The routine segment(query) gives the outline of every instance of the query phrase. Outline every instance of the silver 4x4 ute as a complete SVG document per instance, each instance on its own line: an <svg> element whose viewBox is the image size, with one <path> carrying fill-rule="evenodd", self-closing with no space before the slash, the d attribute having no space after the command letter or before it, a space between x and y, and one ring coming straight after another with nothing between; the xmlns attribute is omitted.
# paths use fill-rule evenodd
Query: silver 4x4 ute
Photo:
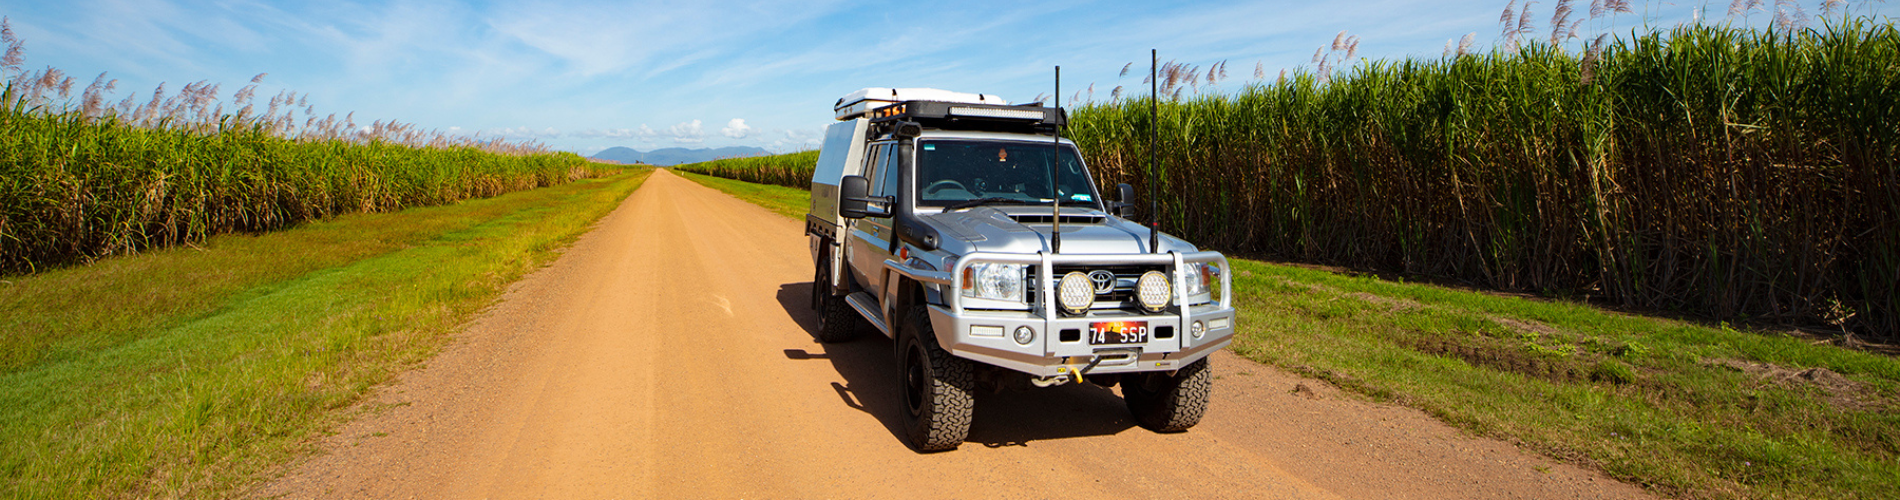
<svg viewBox="0 0 1900 500"><path fill-rule="evenodd" d="M1073 143L1058 138L1065 114L1038 104L1011 106L994 96L927 89L869 88L839 99L812 180L807 232L815 265L813 306L822 318L818 340L842 343L869 326L894 339L901 370L905 425L910 443L921 452L954 449L968 436L976 391L1088 382L1108 387L1118 385L1139 425L1161 432L1182 431L1196 424L1206 409L1211 384L1207 356L1230 343L1235 321L1226 258L1123 218L1132 207L1132 188L1119 184L1119 201L1104 201Z"/></svg>

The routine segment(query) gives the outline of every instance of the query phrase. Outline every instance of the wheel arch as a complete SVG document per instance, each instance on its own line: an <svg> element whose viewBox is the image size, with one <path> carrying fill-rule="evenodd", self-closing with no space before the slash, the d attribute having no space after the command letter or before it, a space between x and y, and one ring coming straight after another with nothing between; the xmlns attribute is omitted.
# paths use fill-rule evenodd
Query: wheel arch
<svg viewBox="0 0 1900 500"><path fill-rule="evenodd" d="M829 292L835 296L848 294L856 288L854 280L849 273L844 271L844 246L840 244L834 239L823 235L813 234L813 251L814 267L824 266L830 286Z"/></svg>
<svg viewBox="0 0 1900 500"><path fill-rule="evenodd" d="M896 290L897 292L890 311L893 321L889 323L894 330L894 338L902 333L902 329L917 330L911 324L911 314L924 314L920 321L929 322L927 306L932 303L931 299L935 294L930 291L919 281L893 273L898 281ZM936 337L935 329L929 329L917 333L930 335L927 340L940 347L944 345Z"/></svg>

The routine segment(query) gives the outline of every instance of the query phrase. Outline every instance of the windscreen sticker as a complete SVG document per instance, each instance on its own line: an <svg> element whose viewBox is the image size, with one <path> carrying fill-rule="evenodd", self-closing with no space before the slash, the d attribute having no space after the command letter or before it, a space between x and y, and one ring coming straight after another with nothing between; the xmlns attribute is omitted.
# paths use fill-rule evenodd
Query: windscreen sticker
<svg viewBox="0 0 1900 500"><path fill-rule="evenodd" d="M937 147L933 144L925 144L924 146L924 150L927 151L934 151Z"/></svg>
<svg viewBox="0 0 1900 500"><path fill-rule="evenodd" d="M1092 201L1092 196L1089 194L1081 193L1071 195L1072 200L1087 202Z"/></svg>

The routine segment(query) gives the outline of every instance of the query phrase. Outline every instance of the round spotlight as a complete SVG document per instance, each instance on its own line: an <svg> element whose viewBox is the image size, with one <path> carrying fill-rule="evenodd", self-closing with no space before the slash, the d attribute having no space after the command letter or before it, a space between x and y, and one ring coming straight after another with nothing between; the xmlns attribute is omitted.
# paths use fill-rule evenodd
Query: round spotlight
<svg viewBox="0 0 1900 500"><path fill-rule="evenodd" d="M1026 346L1032 343L1035 338L1035 331L1031 328L1027 326L1020 326L1014 330L1014 339L1018 344Z"/></svg>
<svg viewBox="0 0 1900 500"><path fill-rule="evenodd" d="M1207 331L1205 324L1201 321L1196 320L1191 323L1190 332L1194 339L1199 339L1203 337Z"/></svg>
<svg viewBox="0 0 1900 500"><path fill-rule="evenodd" d="M1166 274L1159 271L1148 271L1137 280L1137 297L1143 310L1150 313L1158 313L1167 307L1172 295L1170 286Z"/></svg>
<svg viewBox="0 0 1900 500"><path fill-rule="evenodd" d="M1058 301L1064 312L1073 315L1079 315L1087 312L1093 305L1095 297L1092 281L1083 273L1079 272L1069 272L1062 277L1058 284Z"/></svg>

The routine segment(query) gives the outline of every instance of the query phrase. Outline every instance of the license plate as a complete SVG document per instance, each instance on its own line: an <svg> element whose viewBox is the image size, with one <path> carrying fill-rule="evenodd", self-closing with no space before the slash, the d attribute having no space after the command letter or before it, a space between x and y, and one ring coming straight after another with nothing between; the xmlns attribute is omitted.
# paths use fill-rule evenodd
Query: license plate
<svg viewBox="0 0 1900 500"><path fill-rule="evenodd" d="M1149 329L1147 321L1112 321L1110 322L1096 322L1090 323L1089 332L1090 345L1119 344L1131 344L1144 343L1148 341Z"/></svg>

